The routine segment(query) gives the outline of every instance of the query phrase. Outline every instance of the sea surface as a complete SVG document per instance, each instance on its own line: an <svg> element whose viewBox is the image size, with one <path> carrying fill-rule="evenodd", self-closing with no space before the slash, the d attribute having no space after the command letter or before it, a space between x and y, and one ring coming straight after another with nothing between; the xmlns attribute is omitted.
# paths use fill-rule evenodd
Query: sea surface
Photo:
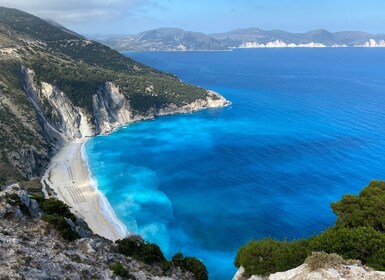
<svg viewBox="0 0 385 280"><path fill-rule="evenodd" d="M92 138L86 146L90 167L99 187L128 229L159 245L169 258L178 251L200 258L207 265L211 279L231 279L236 271L233 262L238 248L251 240L269 237L280 239L293 239L311 236L333 225L335 217L330 208L330 203L339 199L346 193L356 194L373 179L385 179L385 49L344 48L340 49L272 49L238 50L227 52L146 52L125 54L140 62L177 75L184 81L217 91L231 101L233 105L219 109L210 109L191 114L170 116L133 124L109 135Z"/></svg>

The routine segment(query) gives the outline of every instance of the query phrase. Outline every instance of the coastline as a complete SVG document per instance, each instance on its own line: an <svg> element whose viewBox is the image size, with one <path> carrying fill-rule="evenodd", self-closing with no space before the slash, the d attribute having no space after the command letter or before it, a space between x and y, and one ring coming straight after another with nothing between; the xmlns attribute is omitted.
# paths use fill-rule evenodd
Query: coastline
<svg viewBox="0 0 385 280"><path fill-rule="evenodd" d="M107 198L98 190L97 181L93 176L88 164L88 158L85 151L84 145L89 138L80 138L69 142L60 149L51 160L41 180L45 197L53 195L68 205L73 212L83 219L94 233L113 241L123 238L130 234L126 227L116 215ZM227 100L216 92L211 90L207 90L208 96L206 100L197 100L181 107L171 104L167 107L160 110L155 114L134 118L124 123L115 123L109 130L103 131L100 135L107 135L120 128L135 122L153 119L161 116L191 113L205 109L212 108L224 108L232 103Z"/></svg>
<svg viewBox="0 0 385 280"><path fill-rule="evenodd" d="M57 198L63 201L78 215L85 220L89 227L94 233L114 241L123 238L129 234L128 230L123 223L119 220L107 199L98 189L96 181L93 177L88 165L88 160L84 148L87 139L81 139L69 143L61 149L52 159L41 181L46 196L48 187L54 191Z"/></svg>

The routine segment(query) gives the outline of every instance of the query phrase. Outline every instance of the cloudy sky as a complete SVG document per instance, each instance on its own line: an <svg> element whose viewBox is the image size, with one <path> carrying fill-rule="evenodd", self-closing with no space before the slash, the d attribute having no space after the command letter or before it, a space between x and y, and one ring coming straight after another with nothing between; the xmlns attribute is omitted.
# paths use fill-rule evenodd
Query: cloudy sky
<svg viewBox="0 0 385 280"><path fill-rule="evenodd" d="M52 19L79 33L86 34L130 34L158 27L178 27L190 30L206 32L206 33L226 31L237 28L252 27L257 27L265 29L282 29L295 32L300 32L314 29L325 28L332 31L345 30L359 30L374 33L385 33L385 0L320 0L316 1L308 0L0 0L0 6L15 7L47 19Z"/></svg>

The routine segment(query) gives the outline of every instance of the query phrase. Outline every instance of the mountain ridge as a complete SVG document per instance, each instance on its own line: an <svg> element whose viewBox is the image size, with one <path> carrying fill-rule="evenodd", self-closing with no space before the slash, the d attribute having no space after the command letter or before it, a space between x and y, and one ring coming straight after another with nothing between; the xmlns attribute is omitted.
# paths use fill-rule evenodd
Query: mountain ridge
<svg viewBox="0 0 385 280"><path fill-rule="evenodd" d="M192 51L215 50L228 50L236 48L285 47L385 47L385 35L377 34L372 34L360 31L346 31L330 32L324 29L319 29L301 33L293 33L278 29L270 30L265 30L255 27L235 29L227 32L207 34L189 31L179 28L172 28L159 28L141 32L135 35L111 35L106 38L102 38L95 36L96 40L113 48L119 51ZM174 32L174 37L170 38L169 33ZM182 34L188 34L185 38Z"/></svg>

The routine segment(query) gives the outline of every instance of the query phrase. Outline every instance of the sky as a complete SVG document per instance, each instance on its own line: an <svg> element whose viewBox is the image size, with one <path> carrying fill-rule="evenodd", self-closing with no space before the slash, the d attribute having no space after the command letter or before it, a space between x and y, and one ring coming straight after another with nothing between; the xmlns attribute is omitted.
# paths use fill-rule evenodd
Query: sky
<svg viewBox="0 0 385 280"><path fill-rule="evenodd" d="M0 0L0 6L14 7L46 19L51 19L81 34L132 34L159 27L177 27L193 31L208 33L223 32L239 28L256 27L263 29L280 29L292 32L303 32L311 30L324 28L330 31L356 30L379 34L385 34L385 0L241 0Z"/></svg>

